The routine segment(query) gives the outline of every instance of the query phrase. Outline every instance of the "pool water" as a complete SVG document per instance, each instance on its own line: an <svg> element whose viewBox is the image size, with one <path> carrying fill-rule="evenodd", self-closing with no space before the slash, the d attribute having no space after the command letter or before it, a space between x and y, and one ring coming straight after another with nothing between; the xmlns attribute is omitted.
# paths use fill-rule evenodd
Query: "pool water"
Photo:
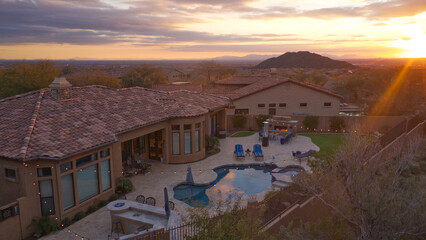
<svg viewBox="0 0 426 240"><path fill-rule="evenodd" d="M245 195L257 194L262 192L272 186L272 178L271 171L276 167L272 166L246 165L248 166L243 166L221 167L214 170L217 174L217 179L211 183L204 185L182 184L179 185L174 188L174 198L175 198L184 202L191 206L204 206L208 205L210 201L207 193L219 193L225 196L240 195L247 194Z"/></svg>

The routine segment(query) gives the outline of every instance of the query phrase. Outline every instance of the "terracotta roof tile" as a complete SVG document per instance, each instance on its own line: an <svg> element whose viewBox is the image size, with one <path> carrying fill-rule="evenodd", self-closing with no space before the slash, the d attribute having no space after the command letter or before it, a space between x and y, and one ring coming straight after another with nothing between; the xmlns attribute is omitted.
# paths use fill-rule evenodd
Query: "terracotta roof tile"
<svg viewBox="0 0 426 240"><path fill-rule="evenodd" d="M231 102L228 98L183 90L170 93L166 92L136 87L124 89L115 89L98 86L72 88L72 95L71 99L59 101L52 98L50 90L45 89L1 100L0 102L0 156L17 159L26 160L43 157L56 158L63 158L91 148L116 141L116 135L133 129L166 120L170 118L199 116L217 108L226 107Z"/></svg>
<svg viewBox="0 0 426 240"><path fill-rule="evenodd" d="M201 92L203 89L202 85L200 84L158 84L153 86L153 89L164 91L173 91L184 90Z"/></svg>
<svg viewBox="0 0 426 240"><path fill-rule="evenodd" d="M289 82L305 87L331 95L338 98L343 99L343 97L337 94L332 91L315 85L304 83L287 78L275 75L266 75L268 76L242 77L238 77L237 81L227 81L230 82L244 82L244 78L249 79L245 82L252 82L244 86L228 92L216 93L219 95L225 96L230 98L234 100L253 94L286 82ZM214 93L213 90L209 92Z"/></svg>

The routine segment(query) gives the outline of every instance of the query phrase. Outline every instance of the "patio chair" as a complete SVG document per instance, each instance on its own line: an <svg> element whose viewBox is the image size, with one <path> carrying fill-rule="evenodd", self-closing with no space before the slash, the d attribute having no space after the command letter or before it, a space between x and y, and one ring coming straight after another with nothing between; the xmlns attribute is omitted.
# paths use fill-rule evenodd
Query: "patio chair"
<svg viewBox="0 0 426 240"><path fill-rule="evenodd" d="M253 147L253 153L255 157L256 160L263 160L264 156L260 145L259 144L255 144Z"/></svg>
<svg viewBox="0 0 426 240"><path fill-rule="evenodd" d="M169 201L169 206L170 210L174 210L175 206L175 203L171 201Z"/></svg>
<svg viewBox="0 0 426 240"><path fill-rule="evenodd" d="M262 131L259 131L258 135L259 133L259 137L258 141L262 141L263 136Z"/></svg>
<svg viewBox="0 0 426 240"><path fill-rule="evenodd" d="M136 202L143 203L145 203L145 197L142 195L138 195L136 198Z"/></svg>
<svg viewBox="0 0 426 240"><path fill-rule="evenodd" d="M154 206L156 205L156 201L155 198L151 197L149 197L145 199L145 204L151 205Z"/></svg>
<svg viewBox="0 0 426 240"><path fill-rule="evenodd" d="M235 149L234 153L237 159L242 159L240 158L244 159L245 157L244 151L242 145L240 144L236 144L235 147Z"/></svg>

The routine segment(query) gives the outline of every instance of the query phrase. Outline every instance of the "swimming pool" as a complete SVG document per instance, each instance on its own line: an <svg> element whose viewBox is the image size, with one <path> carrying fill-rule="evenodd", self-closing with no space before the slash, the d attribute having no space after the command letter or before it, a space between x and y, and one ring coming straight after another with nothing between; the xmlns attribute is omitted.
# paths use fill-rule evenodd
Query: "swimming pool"
<svg viewBox="0 0 426 240"><path fill-rule="evenodd" d="M241 165L239 166L232 166L220 167L213 170L218 174L216 180L209 184L200 185L194 184L180 184L174 188L174 198L184 202L191 206L204 206L208 205L210 201L207 193L212 194L220 192L223 196L245 195L257 194L262 192L271 187L273 179L271 173L275 166L271 165Z"/></svg>

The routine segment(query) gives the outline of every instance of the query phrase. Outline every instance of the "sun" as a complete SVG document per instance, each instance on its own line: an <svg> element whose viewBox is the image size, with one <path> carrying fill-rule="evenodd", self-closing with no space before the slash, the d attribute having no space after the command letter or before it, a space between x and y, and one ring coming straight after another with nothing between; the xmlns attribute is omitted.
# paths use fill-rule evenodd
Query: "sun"
<svg viewBox="0 0 426 240"><path fill-rule="evenodd" d="M420 30L409 33L409 35L410 39L402 42L399 47L404 50L404 57L413 58L426 58L426 34L422 31Z"/></svg>

